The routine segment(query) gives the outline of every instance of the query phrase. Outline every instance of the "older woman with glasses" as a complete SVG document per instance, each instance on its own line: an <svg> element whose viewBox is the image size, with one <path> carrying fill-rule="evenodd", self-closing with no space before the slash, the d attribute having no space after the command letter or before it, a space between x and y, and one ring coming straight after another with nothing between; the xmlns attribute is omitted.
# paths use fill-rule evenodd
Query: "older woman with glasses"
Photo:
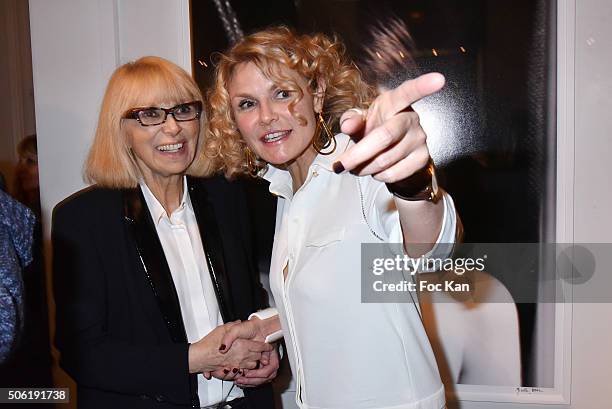
<svg viewBox="0 0 612 409"><path fill-rule="evenodd" d="M54 283L57 317L56 344L61 353L61 365L78 383L78 408L155 408L196 407L267 408L273 407L269 386L244 390L233 387L233 383L202 375L213 372L231 380L250 367L263 378L272 377L278 366L278 358L271 345L256 341L242 340L223 355L217 350L225 332L256 309L264 307L263 291L256 278L243 193L239 185L215 178L199 179L211 174L212 167L202 153L202 129L206 120L198 87L187 73L168 61L155 57L146 57L119 67L110 79L101 108L96 135L85 166L86 179L95 185L68 198L55 209L52 232Z"/></svg>

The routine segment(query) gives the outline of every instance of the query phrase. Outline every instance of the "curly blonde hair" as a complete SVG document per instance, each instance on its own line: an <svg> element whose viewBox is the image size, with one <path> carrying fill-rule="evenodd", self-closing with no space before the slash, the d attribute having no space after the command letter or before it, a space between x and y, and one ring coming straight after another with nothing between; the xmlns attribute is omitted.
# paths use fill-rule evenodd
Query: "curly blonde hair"
<svg viewBox="0 0 612 409"><path fill-rule="evenodd" d="M339 132L339 118L348 108L366 108L373 97L373 89L363 81L360 71L348 57L343 44L336 38L330 38L323 34L299 35L287 27L279 26L251 34L240 41L227 52L221 55L216 67L216 75L214 85L208 94L209 110L209 120L206 133L205 152L212 162L216 170L221 171L229 178L250 173L245 151L246 145L237 128L233 117L228 90L234 71L239 64L252 62L269 78L280 87L297 92L298 98L289 105L288 109L293 115L293 108L303 96L303 92L294 80L281 73L280 67L286 67L297 72L306 79L312 93L316 93L320 83L325 85L322 114L329 128L335 133ZM299 115L294 114L299 122L304 121ZM319 136L313 134L313 139Z"/></svg>

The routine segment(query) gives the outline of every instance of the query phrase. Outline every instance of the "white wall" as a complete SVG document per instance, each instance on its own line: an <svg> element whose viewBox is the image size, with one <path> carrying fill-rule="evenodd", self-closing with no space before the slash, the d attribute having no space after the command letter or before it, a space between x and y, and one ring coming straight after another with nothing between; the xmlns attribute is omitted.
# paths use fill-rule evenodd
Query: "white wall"
<svg viewBox="0 0 612 409"><path fill-rule="evenodd" d="M610 123L612 104L612 78L611 74L612 60L612 3L608 0L576 0L575 98L575 156L574 241L580 243L612 243L612 217L609 210L612 199L612 138L610 130ZM609 348L612 342L612 303L600 304L575 304L573 313L572 380L572 403L575 408L612 408L610 381L612 377L612 354ZM598 256L596 275L590 284L595 286L602 285L602 276L612 274L612 264L601 262L605 255Z"/></svg>
<svg viewBox="0 0 612 409"><path fill-rule="evenodd" d="M118 26L120 45L120 59L121 63L146 55L157 55L174 62L191 73L191 55L189 1L185 0L175 0L171 1L163 0L119 0ZM147 13L143 13L143 10L151 10Z"/></svg>
<svg viewBox="0 0 612 409"><path fill-rule="evenodd" d="M82 179L82 165L94 134L98 111L106 84L112 72L118 65L145 55L159 55L172 61L191 71L191 50L189 38L189 17L188 0L165 1L161 0L30 0L30 12L33 68L38 136L41 197L44 216L49 220L52 208L65 197L85 186Z"/></svg>
<svg viewBox="0 0 612 409"><path fill-rule="evenodd" d="M28 3L20 0L0 0L0 64L0 125L0 171L7 179L7 183L10 188L14 169L17 160L16 147L18 143L22 138L35 132L33 87L32 83L28 7Z"/></svg>
<svg viewBox="0 0 612 409"><path fill-rule="evenodd" d="M83 186L81 167L95 129L96 118L106 81L117 64L114 23L113 2L106 1L34 0L30 2L32 54L38 140L41 201L47 232L53 206L69 194Z"/></svg>

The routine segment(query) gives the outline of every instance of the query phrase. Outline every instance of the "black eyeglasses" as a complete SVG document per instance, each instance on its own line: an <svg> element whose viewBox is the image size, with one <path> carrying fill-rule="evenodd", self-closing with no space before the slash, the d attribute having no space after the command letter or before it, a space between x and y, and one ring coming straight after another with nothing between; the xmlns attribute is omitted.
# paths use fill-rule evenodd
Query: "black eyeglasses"
<svg viewBox="0 0 612 409"><path fill-rule="evenodd" d="M168 115L172 115L177 122L191 121L199 118L202 111L202 101L193 101L177 105L171 108L152 107L134 108L127 111L122 118L127 119L134 119L138 121L141 126L152 126L161 124L165 122Z"/></svg>

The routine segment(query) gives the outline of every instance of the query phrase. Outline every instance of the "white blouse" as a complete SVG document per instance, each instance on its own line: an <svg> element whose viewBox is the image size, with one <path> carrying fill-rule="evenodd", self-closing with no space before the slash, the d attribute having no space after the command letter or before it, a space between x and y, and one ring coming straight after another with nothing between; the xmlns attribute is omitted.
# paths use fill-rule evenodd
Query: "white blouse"
<svg viewBox="0 0 612 409"><path fill-rule="evenodd" d="M177 293L188 342L195 343L223 323L206 261L198 225L188 191L186 177L183 177L183 196L179 207L169 215L145 183L140 181L141 189L151 215L167 261ZM212 405L222 401L231 389L228 401L245 395L240 388L232 388L232 382L215 379L206 380L202 374L197 374L198 394L201 407Z"/></svg>
<svg viewBox="0 0 612 409"><path fill-rule="evenodd" d="M338 134L336 152L328 156L319 155L310 167L306 181L294 195L289 172L271 167L264 177L270 181L270 191L278 197L277 219L270 274L271 287L280 316L290 362L297 384L296 401L299 407L306 409L325 408L348 408L439 409L445 406L444 389L439 376L435 359L415 303L361 303L361 243L380 243L374 232L387 242L403 242L398 212L385 184L368 177L358 177L346 172L337 176L331 166L338 156L353 143L347 135ZM455 238L456 216L450 196L444 195L445 216L438 243L453 243ZM288 270L286 282L282 274L286 265Z"/></svg>

